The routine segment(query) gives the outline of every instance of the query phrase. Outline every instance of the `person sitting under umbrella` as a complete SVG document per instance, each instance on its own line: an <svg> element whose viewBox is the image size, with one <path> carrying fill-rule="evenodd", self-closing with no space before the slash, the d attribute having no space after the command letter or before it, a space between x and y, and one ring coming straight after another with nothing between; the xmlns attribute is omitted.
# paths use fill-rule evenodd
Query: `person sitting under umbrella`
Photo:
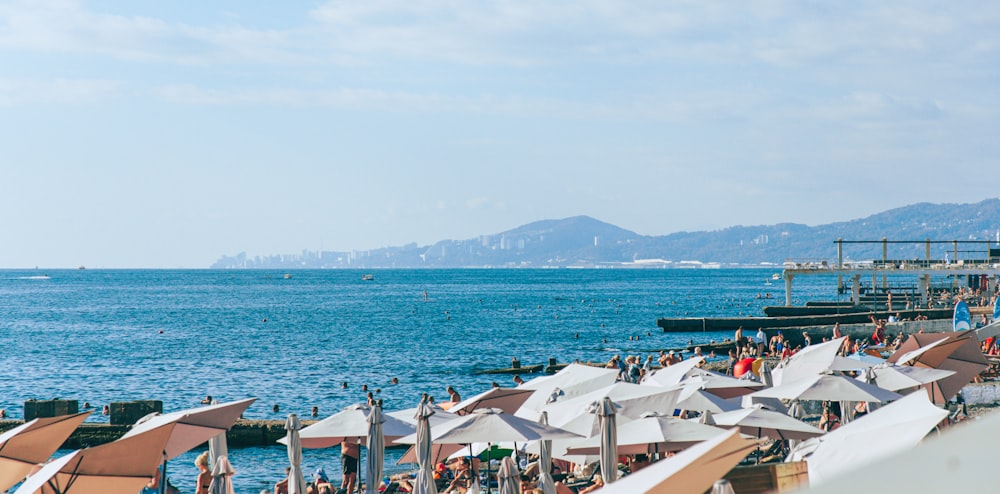
<svg viewBox="0 0 1000 494"><path fill-rule="evenodd" d="M459 468L455 474L455 477L443 492L446 493L452 493L452 492L465 494L475 480L475 476L472 470L471 460L468 458L462 458Z"/></svg>

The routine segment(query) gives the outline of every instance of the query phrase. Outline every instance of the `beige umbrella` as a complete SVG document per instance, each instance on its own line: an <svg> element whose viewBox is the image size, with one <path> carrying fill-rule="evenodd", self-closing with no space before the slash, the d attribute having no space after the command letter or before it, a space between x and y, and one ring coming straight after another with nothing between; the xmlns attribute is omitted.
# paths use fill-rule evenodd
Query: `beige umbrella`
<svg viewBox="0 0 1000 494"><path fill-rule="evenodd" d="M627 476L596 491L600 494L703 494L718 480L742 460L756 446L753 441L741 438L737 431L733 430L702 442L683 451L670 458L657 462L631 475Z"/></svg>
<svg viewBox="0 0 1000 494"><path fill-rule="evenodd" d="M876 402L892 401L902 397L898 394L842 375L824 374L814 374L794 381L784 381L780 385L756 392L751 396L795 400L857 401Z"/></svg>
<svg viewBox="0 0 1000 494"><path fill-rule="evenodd" d="M448 412L458 415L466 415L476 409L485 408L494 408L502 410L506 413L511 414L515 413L518 409L534 392L534 390L522 388L493 388L455 404L448 409Z"/></svg>
<svg viewBox="0 0 1000 494"><path fill-rule="evenodd" d="M711 414L705 422L709 425L715 425L721 427L730 427L735 426L739 427L741 432L758 437L766 436L775 439L805 439L824 434L822 430L781 413L767 410L755 405L755 407L717 414Z"/></svg>
<svg viewBox="0 0 1000 494"><path fill-rule="evenodd" d="M683 450L700 442L727 433L725 429L681 419L671 416L651 412L638 419L624 424L617 428L617 453L621 455L652 454ZM571 455L584 455L599 454L601 437L594 436L567 448L567 453Z"/></svg>
<svg viewBox="0 0 1000 494"><path fill-rule="evenodd" d="M189 409L163 414L152 414L139 420L123 438L135 436L168 424L175 424L165 447L162 452L166 460L172 459L206 442L213 437L230 429L235 422L257 398L243 400Z"/></svg>
<svg viewBox="0 0 1000 494"><path fill-rule="evenodd" d="M922 334L912 334L887 361L893 363L955 371L954 375L924 385L935 403L942 404L954 397L961 389L989 366L983 354L973 330L958 332Z"/></svg>
<svg viewBox="0 0 1000 494"><path fill-rule="evenodd" d="M76 414L47 418L36 418L0 435L0 492L4 491L24 479L33 467L49 459L59 447L86 418L92 412L84 412Z"/></svg>
<svg viewBox="0 0 1000 494"><path fill-rule="evenodd" d="M896 391L920 386L955 375L956 371L904 365L881 365L870 368L865 374L860 375L855 379L867 381L869 372L876 386L892 391Z"/></svg>
<svg viewBox="0 0 1000 494"><path fill-rule="evenodd" d="M355 404L344 408L342 411L300 430L300 436L302 447L308 449L326 448L340 444L345 441L360 442L367 437L369 430L368 416L371 409L368 405ZM416 432L416 425L386 414L382 426L382 431L386 442L391 442L396 439ZM283 439L278 441L284 444Z"/></svg>
<svg viewBox="0 0 1000 494"><path fill-rule="evenodd" d="M177 424L170 423L102 445L76 451L52 461L30 477L16 490L14 494L134 494L142 489L154 474L163 457L163 452Z"/></svg>

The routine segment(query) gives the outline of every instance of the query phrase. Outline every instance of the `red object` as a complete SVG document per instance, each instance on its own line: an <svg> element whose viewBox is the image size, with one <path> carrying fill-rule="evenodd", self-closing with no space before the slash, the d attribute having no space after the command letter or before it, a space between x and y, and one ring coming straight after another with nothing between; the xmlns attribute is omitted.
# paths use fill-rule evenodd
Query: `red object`
<svg viewBox="0 0 1000 494"><path fill-rule="evenodd" d="M750 358L746 358L738 361L734 364L733 372L733 376L738 378L742 376L748 372L752 372L752 365L756 359Z"/></svg>

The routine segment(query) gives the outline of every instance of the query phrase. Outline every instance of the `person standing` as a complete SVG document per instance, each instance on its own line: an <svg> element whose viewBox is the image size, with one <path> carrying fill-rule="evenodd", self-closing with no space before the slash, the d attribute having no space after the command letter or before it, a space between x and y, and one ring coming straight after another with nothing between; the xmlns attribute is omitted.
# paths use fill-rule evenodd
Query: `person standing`
<svg viewBox="0 0 1000 494"><path fill-rule="evenodd" d="M342 453L341 458L343 478L342 487L348 493L353 493L356 484L360 452L358 444L346 440L341 443L341 449Z"/></svg>
<svg viewBox="0 0 1000 494"><path fill-rule="evenodd" d="M212 478L210 469L209 468L209 453L206 451L197 457L194 462L199 471L197 479L195 494L208 494Z"/></svg>
<svg viewBox="0 0 1000 494"><path fill-rule="evenodd" d="M759 328L755 336L755 342L758 348L758 356L764 357L767 343L767 337L765 332L763 328Z"/></svg>

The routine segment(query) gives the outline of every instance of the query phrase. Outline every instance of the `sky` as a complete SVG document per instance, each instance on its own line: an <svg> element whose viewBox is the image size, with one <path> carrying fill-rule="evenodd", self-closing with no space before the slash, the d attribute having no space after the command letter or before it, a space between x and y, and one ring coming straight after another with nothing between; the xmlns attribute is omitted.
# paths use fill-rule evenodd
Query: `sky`
<svg viewBox="0 0 1000 494"><path fill-rule="evenodd" d="M377 0L353 1L171 1L0 0L0 268L205 268L223 255L343 251L478 237L539 220L587 215L645 235L791 222L814 225L854 219L915 203L971 203L998 196L992 167L1000 153L1000 2L641 1Z"/></svg>

